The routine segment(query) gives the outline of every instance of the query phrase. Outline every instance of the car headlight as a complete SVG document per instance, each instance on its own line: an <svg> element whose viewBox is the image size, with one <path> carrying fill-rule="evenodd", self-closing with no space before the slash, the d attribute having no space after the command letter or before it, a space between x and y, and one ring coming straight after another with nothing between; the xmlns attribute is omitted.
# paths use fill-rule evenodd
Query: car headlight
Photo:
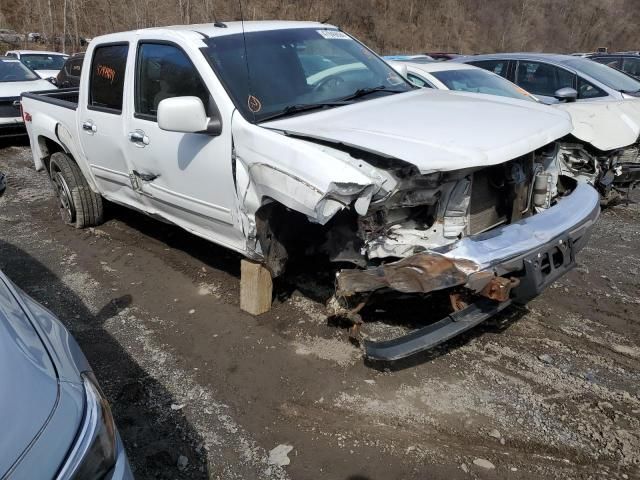
<svg viewBox="0 0 640 480"><path fill-rule="evenodd" d="M85 396L85 410L82 424L70 454L56 480L86 479L91 480L100 480L112 469L116 462L117 449L115 424L108 404L92 372L87 372L82 374Z"/></svg>

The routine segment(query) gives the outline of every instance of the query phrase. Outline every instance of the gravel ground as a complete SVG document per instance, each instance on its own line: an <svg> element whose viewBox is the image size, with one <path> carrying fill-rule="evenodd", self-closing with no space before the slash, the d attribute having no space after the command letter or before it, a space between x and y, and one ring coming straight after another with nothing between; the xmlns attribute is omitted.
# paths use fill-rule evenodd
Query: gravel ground
<svg viewBox="0 0 640 480"><path fill-rule="evenodd" d="M588 245L579 256L579 266L523 309L513 309L419 360L390 371L364 365L359 350L347 342L345 330L327 324L321 284L307 274L277 284L273 311L256 318L238 309L239 256L182 231L120 207L109 205L104 225L78 231L61 223L45 172L34 172L28 147L23 143L0 145L0 170L7 173L9 188L0 202L0 268L30 295L53 311L75 335L93 366L110 402L137 478L304 479L376 480L481 478L546 479L640 478L640 204L613 207L604 212ZM428 315L434 307L424 302L407 305L365 326L370 336Z"/></svg>

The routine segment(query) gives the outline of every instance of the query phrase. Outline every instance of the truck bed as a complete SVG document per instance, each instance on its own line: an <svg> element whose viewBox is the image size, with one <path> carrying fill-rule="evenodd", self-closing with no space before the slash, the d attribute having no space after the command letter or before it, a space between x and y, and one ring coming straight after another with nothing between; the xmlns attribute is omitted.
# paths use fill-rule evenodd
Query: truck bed
<svg viewBox="0 0 640 480"><path fill-rule="evenodd" d="M77 108L79 95L79 88L66 88L64 89L56 89L30 93L23 93L21 97L31 99L47 103L74 110Z"/></svg>

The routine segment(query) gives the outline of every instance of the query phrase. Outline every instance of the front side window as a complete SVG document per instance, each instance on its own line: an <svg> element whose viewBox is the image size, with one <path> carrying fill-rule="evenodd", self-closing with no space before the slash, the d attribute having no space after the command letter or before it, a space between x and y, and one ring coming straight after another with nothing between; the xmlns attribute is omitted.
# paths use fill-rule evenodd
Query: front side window
<svg viewBox="0 0 640 480"><path fill-rule="evenodd" d="M381 59L361 44L339 30L327 29L298 28L251 32L246 32L246 48L242 34L233 34L214 37L204 40L208 47L203 51L230 95L236 106L246 118L258 122L274 116L293 114L303 106L309 108L337 107L352 101L362 101L379 96L408 91L415 88Z"/></svg>
<svg viewBox="0 0 640 480"><path fill-rule="evenodd" d="M452 70L433 72L431 74L444 84L451 90L468 92L489 94L530 101L536 101L530 94L502 77L480 69L465 69L463 70Z"/></svg>
<svg viewBox="0 0 640 480"><path fill-rule="evenodd" d="M23 63L33 70L61 70L67 57L62 55L36 54L22 54L20 58Z"/></svg>
<svg viewBox="0 0 640 480"><path fill-rule="evenodd" d="M12 58L10 59L0 59L0 82L12 82L36 80L40 78L35 73L30 70L18 60Z"/></svg>
<svg viewBox="0 0 640 480"><path fill-rule="evenodd" d="M507 78L508 74L507 71L508 61L504 60L487 60L485 61L468 62L470 64L476 66L499 75L502 77Z"/></svg>
<svg viewBox="0 0 640 480"><path fill-rule="evenodd" d="M609 95L601 89L597 87L591 83L580 77L578 77L578 99L587 99L603 97Z"/></svg>
<svg viewBox="0 0 640 480"><path fill-rule="evenodd" d="M125 76L126 70L126 63L129 45L123 44L98 47L94 50L93 58L91 63L89 107L95 109L104 110L110 113L120 113L122 109Z"/></svg>
<svg viewBox="0 0 640 480"><path fill-rule="evenodd" d="M516 74L516 84L532 94L553 97L556 91L562 88L575 88L574 83L574 75L570 72L564 69L546 63L529 61L519 61Z"/></svg>
<svg viewBox="0 0 640 480"><path fill-rule="evenodd" d="M137 114L156 117L159 103L164 99L181 96L195 96L201 99L204 106L208 111L209 93L194 66L184 51L176 46L168 44L142 43L138 50L135 108Z"/></svg>
<svg viewBox="0 0 640 480"><path fill-rule="evenodd" d="M428 88L432 88L432 87L427 81L416 75L411 73L407 73L407 78L415 85L419 87Z"/></svg>

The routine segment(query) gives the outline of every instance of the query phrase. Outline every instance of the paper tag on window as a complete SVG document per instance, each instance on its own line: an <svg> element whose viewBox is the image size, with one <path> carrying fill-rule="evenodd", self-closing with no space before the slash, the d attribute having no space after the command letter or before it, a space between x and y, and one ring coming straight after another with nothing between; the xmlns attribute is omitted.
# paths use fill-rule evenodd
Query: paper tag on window
<svg viewBox="0 0 640 480"><path fill-rule="evenodd" d="M351 39L348 35L341 31L335 30L317 30L317 31L320 35L326 39Z"/></svg>

